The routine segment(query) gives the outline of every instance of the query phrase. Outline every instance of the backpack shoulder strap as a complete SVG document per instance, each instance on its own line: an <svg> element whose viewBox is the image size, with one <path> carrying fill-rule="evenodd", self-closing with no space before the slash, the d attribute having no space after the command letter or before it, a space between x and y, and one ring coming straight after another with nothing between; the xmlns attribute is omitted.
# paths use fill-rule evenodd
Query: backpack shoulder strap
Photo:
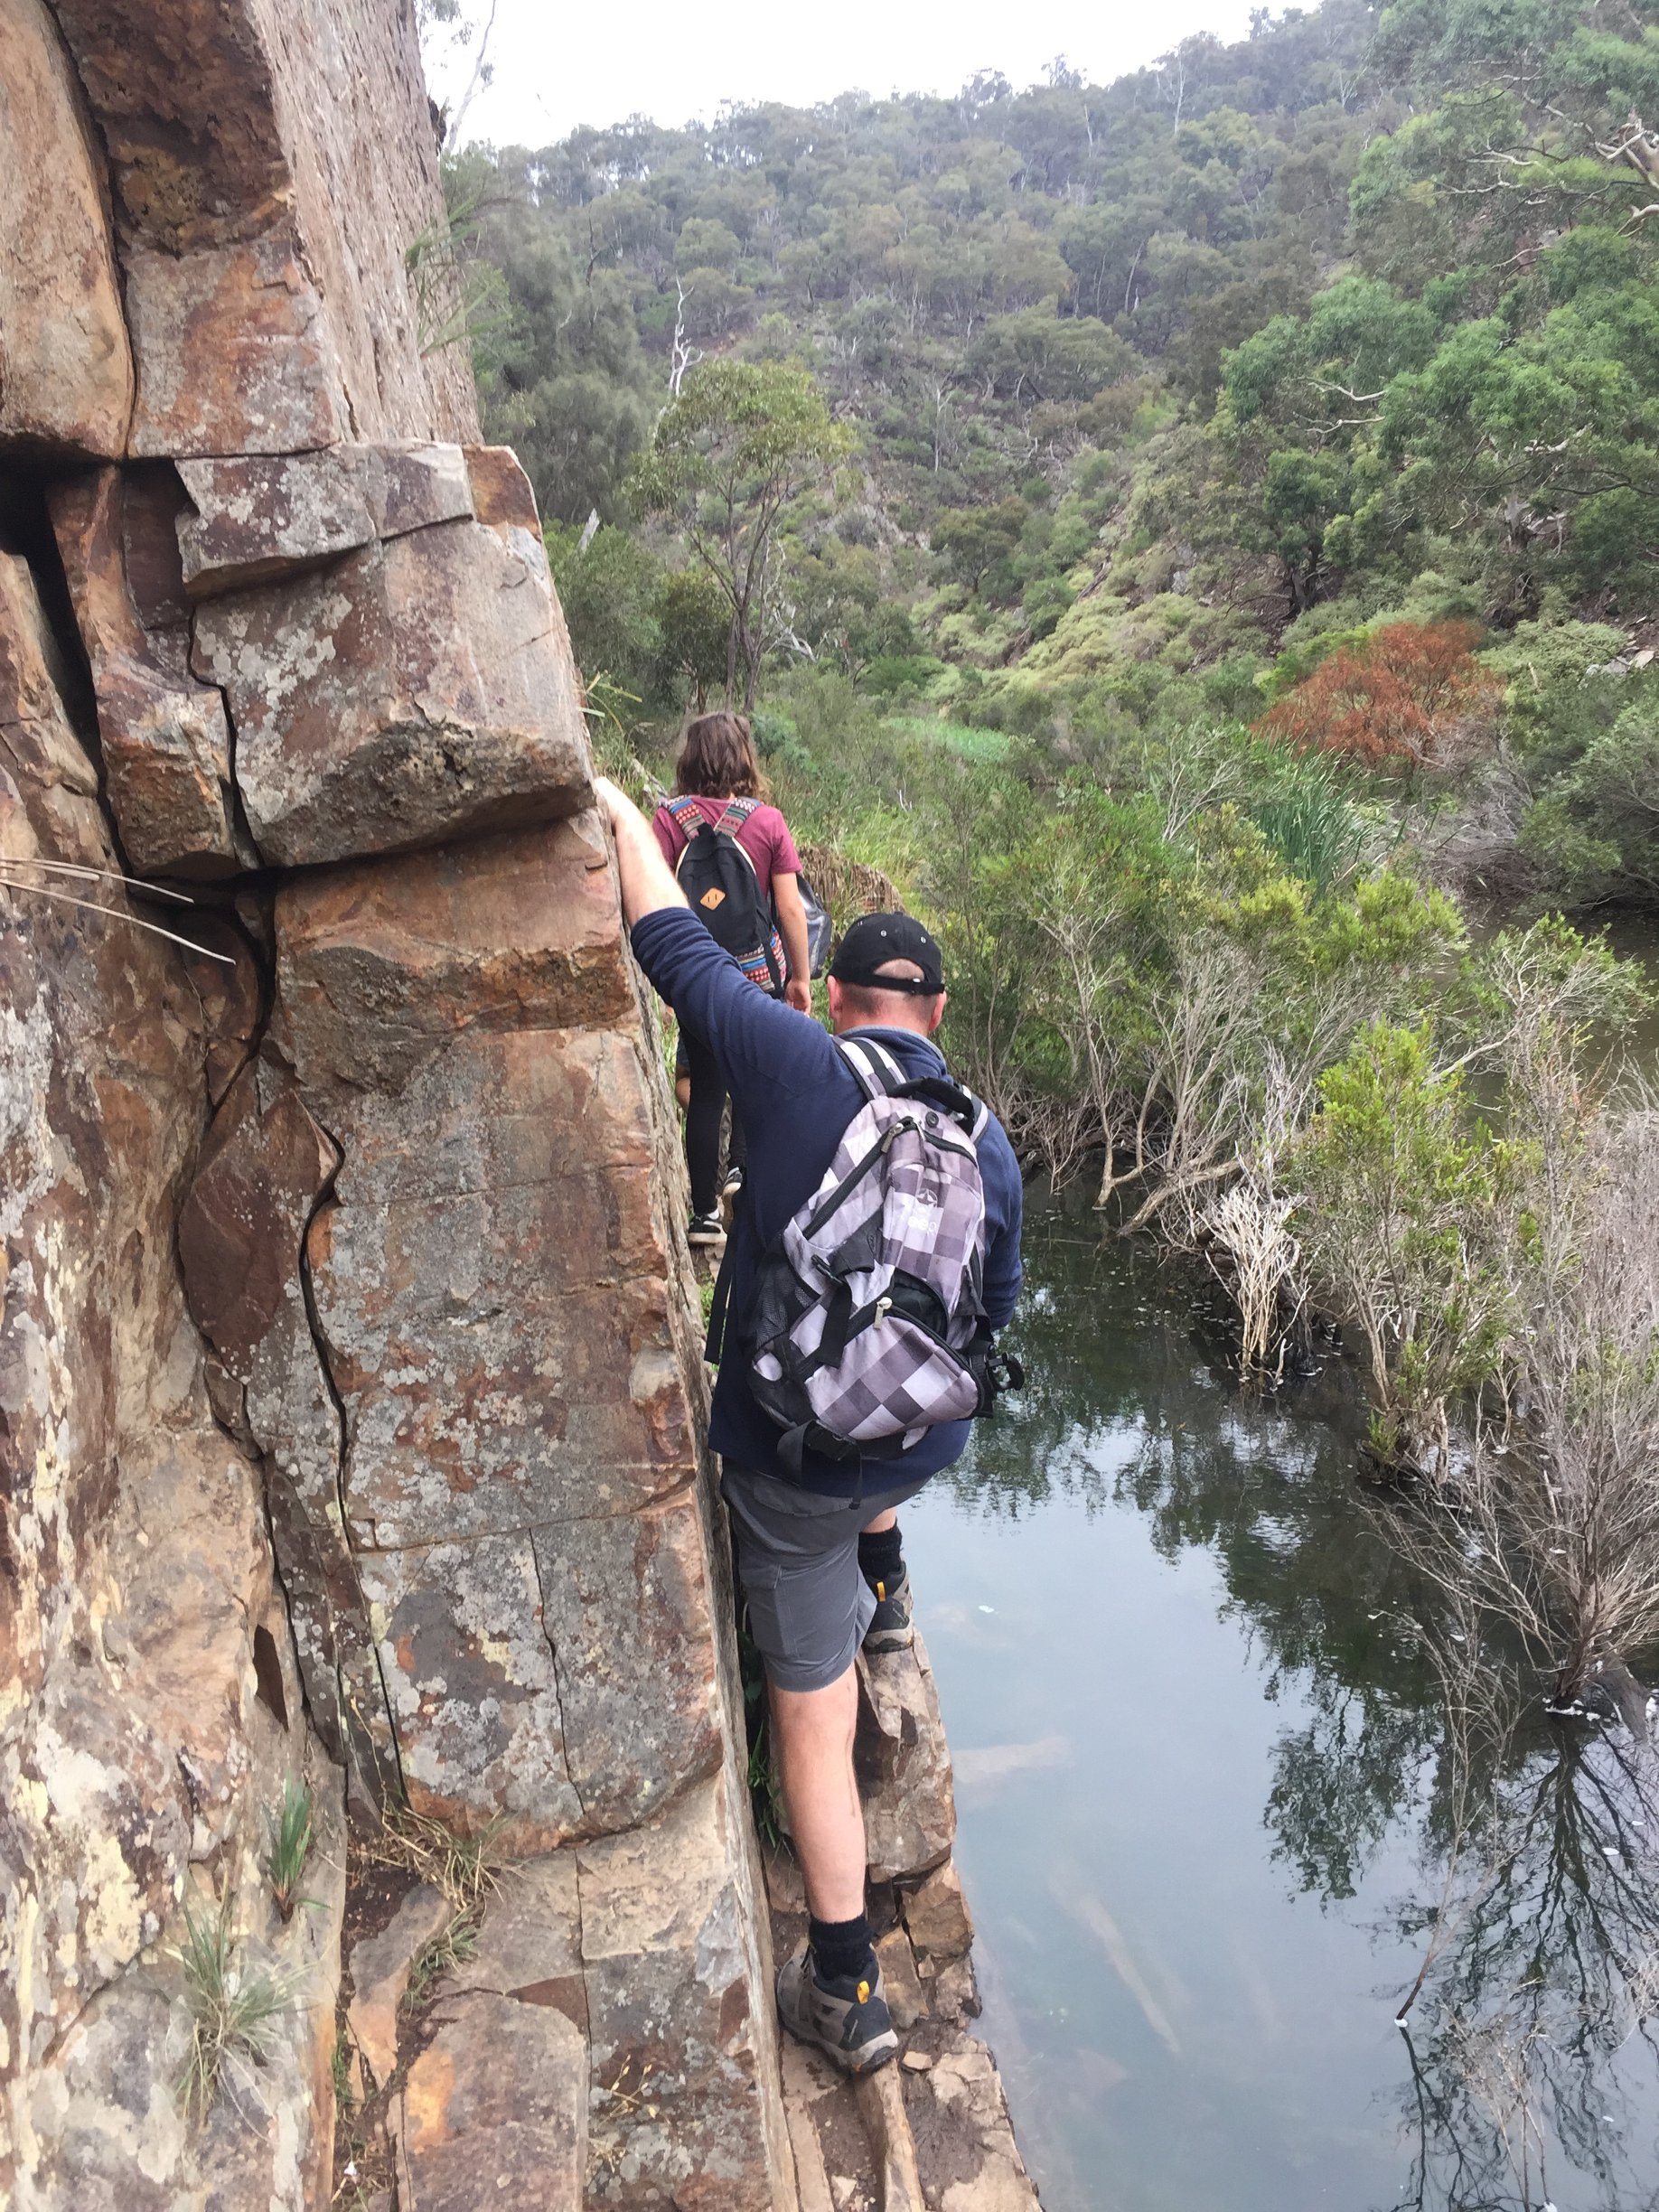
<svg viewBox="0 0 1659 2212"><path fill-rule="evenodd" d="M754 798L736 797L727 801L721 815L714 825L717 832L725 830L733 835L747 821L762 802Z"/></svg>
<svg viewBox="0 0 1659 2212"><path fill-rule="evenodd" d="M908 1080L902 1067L891 1051L867 1036L833 1039L837 1048L864 1090L867 1101L889 1094Z"/></svg>
<svg viewBox="0 0 1659 2212"><path fill-rule="evenodd" d="M665 800L664 806L673 820L684 830L689 823L701 824L703 818L695 796L690 794L680 794Z"/></svg>

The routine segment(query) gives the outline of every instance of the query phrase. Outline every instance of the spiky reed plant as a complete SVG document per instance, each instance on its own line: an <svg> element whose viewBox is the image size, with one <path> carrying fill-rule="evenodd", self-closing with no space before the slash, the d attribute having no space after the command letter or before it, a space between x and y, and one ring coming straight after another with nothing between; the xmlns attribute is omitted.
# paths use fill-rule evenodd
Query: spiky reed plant
<svg viewBox="0 0 1659 2212"><path fill-rule="evenodd" d="M267 1849L266 1865L279 1913L286 1924L300 1900L299 1887L313 1843L313 1798L309 1787L296 1783L290 1777L285 1780L281 1806L274 1815L267 1815Z"/></svg>

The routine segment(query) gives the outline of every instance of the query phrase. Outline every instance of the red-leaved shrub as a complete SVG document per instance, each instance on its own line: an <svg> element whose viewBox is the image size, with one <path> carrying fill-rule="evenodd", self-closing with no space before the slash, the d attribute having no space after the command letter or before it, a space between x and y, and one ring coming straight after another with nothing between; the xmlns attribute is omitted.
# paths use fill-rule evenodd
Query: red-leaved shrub
<svg viewBox="0 0 1659 2212"><path fill-rule="evenodd" d="M1498 687L1497 680L1476 662L1472 652L1481 633L1472 622L1448 621L1427 624L1402 622L1383 626L1358 643L1342 647L1271 708L1255 726L1295 745L1336 753L1372 766L1395 769L1427 763L1444 765L1456 738L1468 731Z"/></svg>

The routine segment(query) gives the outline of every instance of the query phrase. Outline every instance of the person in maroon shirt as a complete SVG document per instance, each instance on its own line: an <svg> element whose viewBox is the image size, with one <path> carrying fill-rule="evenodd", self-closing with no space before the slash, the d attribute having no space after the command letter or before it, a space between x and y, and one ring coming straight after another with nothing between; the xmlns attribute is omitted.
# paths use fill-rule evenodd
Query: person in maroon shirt
<svg viewBox="0 0 1659 2212"><path fill-rule="evenodd" d="M797 1012L811 1014L810 957L805 914L799 889L800 858L788 826L778 808L767 802L747 718L726 709L697 717L688 726L677 764L674 800L658 808L652 826L665 861L675 869L699 816L712 826L719 822L735 799L748 802L745 818L731 830L755 867L757 881L770 902L787 966L782 995ZM727 1092L717 1064L704 1041L681 1028L690 1082L685 1140L691 1194L690 1242L717 1243L723 1234L718 1208L720 1131ZM740 1186L745 1155L744 1134L734 1112L727 1188Z"/></svg>

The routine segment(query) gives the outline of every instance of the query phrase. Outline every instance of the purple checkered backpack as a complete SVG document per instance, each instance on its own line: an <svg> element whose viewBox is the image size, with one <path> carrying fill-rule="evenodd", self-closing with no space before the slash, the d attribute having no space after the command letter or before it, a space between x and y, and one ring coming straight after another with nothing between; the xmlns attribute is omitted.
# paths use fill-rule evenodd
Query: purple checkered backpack
<svg viewBox="0 0 1659 2212"><path fill-rule="evenodd" d="M839 1458L893 1457L916 1444L929 1427L989 1411L995 1385L982 1295L986 1208L976 1146L989 1117L987 1108L947 1079L910 1079L893 1054L869 1038L836 1040L865 1094L818 1189L760 1258L753 1301L742 1332L753 1398L783 1429L779 1461L798 1475L804 1448Z"/></svg>

